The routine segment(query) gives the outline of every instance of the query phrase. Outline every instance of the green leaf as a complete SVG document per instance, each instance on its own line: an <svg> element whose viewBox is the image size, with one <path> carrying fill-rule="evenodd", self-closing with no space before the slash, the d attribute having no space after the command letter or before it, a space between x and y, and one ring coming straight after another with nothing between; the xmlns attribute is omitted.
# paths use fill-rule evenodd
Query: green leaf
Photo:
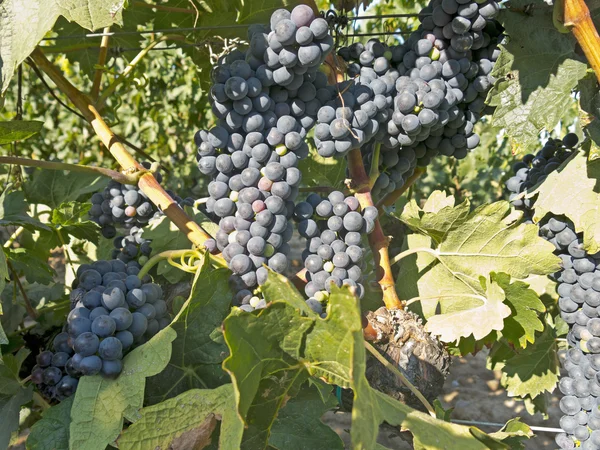
<svg viewBox="0 0 600 450"><path fill-rule="evenodd" d="M64 16L67 20L76 22L91 31L117 23L121 24L121 13L124 3L119 1L87 0L74 0L64 4L60 2L49 2L42 0L32 0L24 4L19 0L6 0L0 4L0 38L0 57L2 61L1 72L2 84L0 95L5 92L16 69L31 53L40 41L53 26L59 16Z"/></svg>
<svg viewBox="0 0 600 450"><path fill-rule="evenodd" d="M321 418L325 412L337 406L338 402L332 392L331 386L327 386L328 390L325 400L315 385L305 384L298 394L287 402L281 410L272 428L269 443L273 447L280 449L291 450L309 449L314 450L325 450L344 449L343 443L338 434L329 427L321 422Z"/></svg>
<svg viewBox="0 0 600 450"><path fill-rule="evenodd" d="M85 240L98 244L99 236L99 226L88 218L88 212L91 207L91 203L82 203L74 202L63 203L57 208L52 211L52 217L51 221L56 233L60 232L63 236L68 235L78 239Z"/></svg>
<svg viewBox="0 0 600 450"><path fill-rule="evenodd" d="M503 312L500 317L488 318L482 305L488 297L485 286L480 283L480 277L489 278L492 273L504 273L516 278L525 278L532 274L550 274L558 268L558 259L553 253L554 247L537 235L537 226L520 224L512 220L508 203L499 202L489 205L484 205L465 216L463 205L442 208L436 215L419 211L403 217L409 226L419 232L425 234L426 238L408 237L407 242L411 251L418 252L418 256L410 255L401 262L399 292L404 298L418 298L422 315L428 319L439 313L466 316L466 312L479 308L482 326L476 332L476 338L481 338L493 330L501 330L500 320L508 316L506 306L497 305ZM468 337L467 329L457 322L452 322L449 317L436 319L428 328L435 333L435 327L441 319L444 324L445 336ZM508 304L516 305L521 302L521 289L510 289ZM530 337L540 324L530 321L531 315L522 316ZM425 223L449 224L442 227L424 227ZM429 248L433 239L440 239L435 248ZM530 297L525 297L530 306L523 306L523 312L532 305ZM511 323L514 339L517 328ZM444 234L438 231L443 228Z"/></svg>
<svg viewBox="0 0 600 450"><path fill-rule="evenodd" d="M324 158L319 155L312 140L309 140L309 156L299 161L299 168L302 174L302 185L310 187L323 186L339 189L343 189L346 176L346 166L343 159L333 158Z"/></svg>
<svg viewBox="0 0 600 450"><path fill-rule="evenodd" d="M548 326L544 332L536 338L534 343L507 360L502 370L506 375L506 385L509 396L528 396L535 397L544 392L552 392L558 381L560 368L557 355L556 336L554 330Z"/></svg>
<svg viewBox="0 0 600 450"><path fill-rule="evenodd" d="M267 280L265 284L261 286L261 290L267 303L279 300L284 300L289 304L303 312L314 316L314 312L307 305L302 296L286 277L271 270L269 270Z"/></svg>
<svg viewBox="0 0 600 450"><path fill-rule="evenodd" d="M239 10L237 19L238 23L268 23L271 14L276 9L285 7L285 8L290 10L298 4L303 3L297 0L240 0L241 6Z"/></svg>
<svg viewBox="0 0 600 450"><path fill-rule="evenodd" d="M193 389L185 392L176 397L140 410L140 419L126 429L118 441L119 448L125 450L160 449L172 448L176 449L195 448L202 448L211 441L211 435L215 428L217 420L216 416L220 417L222 422L220 431L219 448L224 449L234 449L239 448L243 432L243 423L238 416L235 406L234 392L231 384L226 384L211 390Z"/></svg>
<svg viewBox="0 0 600 450"><path fill-rule="evenodd" d="M600 194L598 190L598 183L600 179L600 159L588 162L583 154L579 153L574 156L562 170L558 170L550 174L546 180L537 190L538 194L535 205L534 221L539 221L550 212L555 215L566 215L573 223L577 232L583 232L584 238L584 245L589 254L600 252Z"/></svg>
<svg viewBox="0 0 600 450"><path fill-rule="evenodd" d="M38 133L41 129L43 125L43 122L37 121L30 121L15 120L11 121L0 121L0 145L8 144L17 141L22 141Z"/></svg>
<svg viewBox="0 0 600 450"><path fill-rule="evenodd" d="M31 176L31 180L23 186L27 199L31 203L35 203L44 204L54 209L59 207L61 204L74 201L86 194L93 193L102 190L107 184L109 179L102 176L78 172L68 172L57 170L46 170L36 169Z"/></svg>
<svg viewBox="0 0 600 450"><path fill-rule="evenodd" d="M28 283L38 283L46 285L52 283L54 279L55 272L48 263L47 258L42 258L38 255L30 252L26 249L20 248L15 249L8 249L8 258L16 272L20 275L26 277Z"/></svg>
<svg viewBox="0 0 600 450"><path fill-rule="evenodd" d="M229 378L220 367L228 352L221 329L221 324L229 312L232 296L228 282L230 272L225 269L212 269L208 257L195 277L187 305L182 308L182 313L171 325L178 335L172 345L172 353L168 365L163 371L147 380L146 399L150 404L157 403L193 388L209 388L218 386Z"/></svg>
<svg viewBox="0 0 600 450"><path fill-rule="evenodd" d="M15 226L22 226L30 231L39 230L49 230L49 227L30 217L27 213L27 208L28 208L24 193L21 191L14 191L10 192L7 188L0 196L0 227Z"/></svg>
<svg viewBox="0 0 600 450"><path fill-rule="evenodd" d="M505 303L505 293L492 276L489 280L481 278L481 284L485 291L485 296L477 295L478 299L484 303L482 305L430 317L425 328L432 333L439 336L441 341L448 342L456 341L460 338L473 335L476 340L481 339L494 330L499 331L504 328L504 319L511 315L511 310Z"/></svg>
<svg viewBox="0 0 600 450"><path fill-rule="evenodd" d="M514 153L526 153L539 146L538 136L541 130L552 130L572 103L571 92L586 72L587 67L574 53L576 41L572 34L565 34L558 32L552 23L553 6L541 3L530 9L526 15L520 11L530 2L526 0L511 1L512 9L502 9L499 18L510 38L502 47L502 51L494 67L493 74L498 80L488 95L489 104L496 107L493 118L493 126L506 129Z"/></svg>
<svg viewBox="0 0 600 450"><path fill-rule="evenodd" d="M488 434L492 437L509 445L509 448L515 450L526 449L522 441L531 439L534 435L530 427L526 424L520 421L519 417L509 420L502 429L497 432Z"/></svg>
<svg viewBox="0 0 600 450"><path fill-rule="evenodd" d="M24 358L30 352L26 351L20 353L15 356L11 354L4 355L0 361L0 416L2 419L0 422L0 448L8 448L12 433L18 429L19 423L19 414L22 406L31 400L33 391L33 386L23 387L19 379L18 374Z"/></svg>
<svg viewBox="0 0 600 450"><path fill-rule="evenodd" d="M125 357L123 363L123 371L117 379L106 379L99 375L82 377L79 382L71 412L71 419L69 443L69 448L85 450L90 450L94 449L103 450L117 439L122 429L124 417L133 422L137 418L138 410L142 407L143 401L146 377L155 375L164 369L171 356L171 343L176 337L176 333L170 326L161 331L145 344L136 348Z"/></svg>
<svg viewBox="0 0 600 450"><path fill-rule="evenodd" d="M223 368L230 373L234 388L238 412L249 428L244 434L243 448L264 448L269 438L270 430L285 397L293 395L308 375L303 365L298 363L304 333L311 327L313 320L299 316L296 309L284 302L275 302L255 315L236 309L223 323L225 338L231 354L223 363Z"/></svg>
<svg viewBox="0 0 600 450"><path fill-rule="evenodd" d="M71 410L74 397L69 397L44 412L42 418L34 424L27 439L27 450L46 450L67 449L69 442L69 428L71 421Z"/></svg>
<svg viewBox="0 0 600 450"><path fill-rule="evenodd" d="M540 332L544 330L544 325L538 316L546 310L543 303L539 298L535 291L529 289L529 285L523 282L519 281L510 282L510 277L505 274L497 274L495 278L499 285L504 291L506 295L505 302L511 310L511 314L504 319L504 325L502 331L502 335L508 339L511 343L522 348L526 347L528 343L533 343L535 339L535 335L536 331Z"/></svg>

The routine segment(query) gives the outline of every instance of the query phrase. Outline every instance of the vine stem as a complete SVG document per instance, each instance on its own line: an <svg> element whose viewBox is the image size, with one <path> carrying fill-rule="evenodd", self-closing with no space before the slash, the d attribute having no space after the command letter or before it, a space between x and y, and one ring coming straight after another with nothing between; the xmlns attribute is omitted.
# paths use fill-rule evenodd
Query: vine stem
<svg viewBox="0 0 600 450"><path fill-rule="evenodd" d="M97 67L94 75L93 84L90 93L91 98L95 101L98 99L99 94L103 75L107 57L108 53L108 48L110 27L105 27L103 31L104 36L102 36L99 53Z"/></svg>
<svg viewBox="0 0 600 450"><path fill-rule="evenodd" d="M409 380L374 347L368 342L364 341L365 348L382 364L391 372L397 376L401 381L421 402L425 407L429 413L432 417L436 418L436 414L434 409L430 403L427 400Z"/></svg>
<svg viewBox="0 0 600 450"><path fill-rule="evenodd" d="M184 40L184 36L171 34L169 35L165 35L153 41L149 44L136 55L123 71L108 87L102 94L96 103L98 111L102 111L109 96L114 93L116 89L130 74L141 60L155 47L160 43L169 40Z"/></svg>
<svg viewBox="0 0 600 450"><path fill-rule="evenodd" d="M404 258L411 255L419 252L423 252L428 253L436 257L437 258L438 257L438 253L433 249L425 247L416 247L418 248L409 249L396 255L396 256L391 259L391 265L393 265L397 263Z"/></svg>
<svg viewBox="0 0 600 450"><path fill-rule="evenodd" d="M28 313L32 319L37 319L38 315L37 311L33 307L26 293L17 273L9 259L6 259L7 266L12 273L14 278L14 280L18 287L23 297L24 303L25 303L25 307Z"/></svg>
<svg viewBox="0 0 600 450"><path fill-rule="evenodd" d="M35 160L27 158L15 157L0 157L0 164L13 164L22 166L37 167L54 170L62 170L100 175L111 178L116 181L122 184L134 185L138 183L139 175L133 174L124 174L118 171L99 167L89 166L74 164Z"/></svg>
<svg viewBox="0 0 600 450"><path fill-rule="evenodd" d="M120 165L128 172L141 171L145 168L131 156L115 134L111 130L87 97L67 80L63 75L46 57L38 46L30 56L39 68L46 73L49 77L80 111L85 118L89 122L100 139ZM139 178L138 186L147 197L165 213L168 217L187 237L195 246L202 247L207 239L212 237L190 218L165 191L151 173L146 173Z"/></svg>
<svg viewBox="0 0 600 450"><path fill-rule="evenodd" d="M20 226L14 232L4 244L3 248L10 248L15 241L23 232L25 230L24 227Z"/></svg>
<svg viewBox="0 0 600 450"><path fill-rule="evenodd" d="M594 71L599 82L600 82L600 38L592 20L589 9L584 0L564 0L564 25L572 29L574 35L582 49Z"/></svg>
<svg viewBox="0 0 600 450"><path fill-rule="evenodd" d="M402 187L393 191L389 193L380 200L376 205L379 210L380 214L382 214L384 210L384 207L393 205L426 171L427 168L417 167L414 172L406 181Z"/></svg>
<svg viewBox="0 0 600 450"><path fill-rule="evenodd" d="M402 309L403 305L398 296L396 290L389 257L389 240L384 234L378 219L376 219L373 232L368 237L369 243L373 253L375 265L377 269L377 280L381 287L383 295L383 300L387 309ZM369 177L366 172L362 159L360 149L352 149L348 155L348 165L351 182L350 188L355 191L355 195L363 209L369 206L374 206L371 194Z"/></svg>

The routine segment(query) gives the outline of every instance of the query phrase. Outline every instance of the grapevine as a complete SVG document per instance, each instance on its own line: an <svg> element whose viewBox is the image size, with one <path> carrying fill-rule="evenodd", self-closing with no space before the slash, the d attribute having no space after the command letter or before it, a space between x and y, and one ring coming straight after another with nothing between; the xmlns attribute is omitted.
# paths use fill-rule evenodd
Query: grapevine
<svg viewBox="0 0 600 450"><path fill-rule="evenodd" d="M600 449L600 236L598 67L600 39L594 25L595 7L576 0L525 5L513 0L430 0L425 4L324 2L209 5L133 2L108 9L77 0L68 8L44 3L25 17L13 1L1 4L0 29L7 30L0 46L0 116L0 386L0 448L126 449L203 447L340 449L377 447L429 449L523 448L527 439L540 449L548 431L560 449ZM505 425L452 410L461 399L460 390L446 382L454 367L478 352L506 394L529 412L522 417L508 416ZM337 417L351 417L350 427L336 425ZM549 427L530 426L543 415Z"/></svg>

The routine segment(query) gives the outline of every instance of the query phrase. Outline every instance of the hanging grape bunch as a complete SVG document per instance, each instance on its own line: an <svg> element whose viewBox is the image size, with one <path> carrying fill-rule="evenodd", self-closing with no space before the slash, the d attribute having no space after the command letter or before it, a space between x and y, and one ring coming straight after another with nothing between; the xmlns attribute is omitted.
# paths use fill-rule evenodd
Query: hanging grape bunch
<svg viewBox="0 0 600 450"><path fill-rule="evenodd" d="M274 12L270 21L270 30L259 27L249 28L250 47L246 52L235 51L224 56L212 71L211 103L213 111L219 119L217 126L208 131L200 130L194 135L200 172L213 178L208 187L210 197L206 204L207 211L219 217L219 230L214 241L205 244L210 250L221 251L232 272L231 282L236 293L236 303L249 311L265 303L253 293L267 278L266 266L281 274L288 268L289 242L293 233L292 216L301 179L298 161L308 155L308 147L305 141L307 133L314 125L317 112L322 103L316 94L327 86L326 76L318 69L334 45L326 20L316 17L309 7L300 4L290 12L282 9Z"/></svg>
<svg viewBox="0 0 600 450"><path fill-rule="evenodd" d="M337 54L349 63L347 74L353 78L354 99L344 103L345 110L338 112L338 99L323 107L315 132L316 143L322 156L333 156L331 141L338 146L340 120L337 116L342 114L347 132L341 139L356 138L370 145L363 147L364 161L369 165L373 162L376 144L381 144L378 159L379 176L372 192L377 198L401 187L417 167L427 166L433 157L440 154L461 159L479 144L479 137L473 130L485 108L485 98L494 81L491 72L500 52L498 45L503 38L501 25L494 19L499 11L495 1L458 3L453 1L432 1L421 13L421 26L402 44L388 46L375 39L340 49ZM342 85L336 88L341 92L352 89ZM335 108L335 117L329 108Z"/></svg>
<svg viewBox="0 0 600 450"><path fill-rule="evenodd" d="M577 232L569 220L559 217L549 216L539 223L539 235L553 244L561 261L561 270L554 275L559 296L558 305L562 319L570 325L567 340L570 347L566 353L563 367L568 374L560 379L559 388L564 397L560 401L560 409L564 415L560 420L560 425L564 432L556 435L556 443L562 449L572 449L577 446L583 449L596 449L600 447L600 415L598 407L600 403L600 314L600 254L590 255L585 251L582 234ZM538 153L526 155L512 167L515 174L506 181L506 188L510 193L510 201L516 209L523 210L530 223L535 205L535 198L525 198L527 191L545 180L547 176L558 169L578 148L578 137L571 132L562 139L549 139Z"/></svg>
<svg viewBox="0 0 600 450"><path fill-rule="evenodd" d="M343 284L354 288L359 298L364 296L364 288L362 284L364 263L364 253L361 235L372 233L378 213L377 208L370 206L361 211L359 201L353 196L345 196L341 191L332 191L325 200L317 194L310 194L305 202L299 202L295 209L294 217L298 223L298 231L307 241L307 246L302 256L307 273L307 282L304 293L309 297L307 303L317 314L323 314L324 306L333 284L340 288Z"/></svg>

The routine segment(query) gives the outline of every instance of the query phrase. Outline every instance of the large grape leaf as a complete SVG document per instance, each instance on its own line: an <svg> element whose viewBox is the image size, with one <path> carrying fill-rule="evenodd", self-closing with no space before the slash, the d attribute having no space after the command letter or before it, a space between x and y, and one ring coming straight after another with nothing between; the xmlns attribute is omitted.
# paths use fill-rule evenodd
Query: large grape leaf
<svg viewBox="0 0 600 450"><path fill-rule="evenodd" d="M543 2L536 2L533 8L528 6L531 2L527 0L511 1L511 8L502 9L499 18L507 33L510 37L502 47L502 51L494 67L493 74L498 80L488 95L488 101L495 108L492 125L506 129L514 153L527 152L539 145L538 137L541 130L554 128L564 113L573 102L571 92L586 72L586 64L580 61L575 52L576 39L571 35L559 32L555 27L552 20L553 7ZM522 11L525 7L529 7L526 15Z"/></svg>
<svg viewBox="0 0 600 450"><path fill-rule="evenodd" d="M71 412L71 420L69 442L69 448L85 450L90 450L94 449L103 450L117 439L122 429L124 417L133 422L138 416L138 411L143 404L146 377L155 375L164 369L171 356L171 343L176 337L176 333L170 326L161 331L146 343L130 352L123 360L123 371L117 379L106 379L99 375L82 377L79 382Z"/></svg>
<svg viewBox="0 0 600 450"><path fill-rule="evenodd" d="M594 73L589 73L579 82L580 100L580 104L581 110L579 115L585 134L590 137L592 141L589 156L590 161L600 158L600 148L597 143L600 143L600 90L599 85Z"/></svg>
<svg viewBox="0 0 600 450"><path fill-rule="evenodd" d="M33 425L30 433L27 439L27 449L32 450L44 450L67 449L69 442L69 428L71 420L70 415L74 397L69 397L44 412L42 418Z"/></svg>
<svg viewBox="0 0 600 450"><path fill-rule="evenodd" d="M0 448L8 448L12 433L18 429L19 423L19 414L22 406L31 400L33 391L33 386L24 387L21 382L18 375L22 364L24 360L29 354L28 350L23 349L15 355L10 354L4 355L0 361L0 417L3 417L0 421Z"/></svg>
<svg viewBox="0 0 600 450"><path fill-rule="evenodd" d="M232 294L228 286L229 271L225 269L213 269L207 258L193 281L188 307L171 326L177 333L177 339L173 342L171 358L163 371L147 380L146 403L154 404L194 388L213 388L227 380L227 375L221 370L221 364L228 354L228 349L224 341L221 329L221 324L229 312Z"/></svg>
<svg viewBox="0 0 600 450"><path fill-rule="evenodd" d="M434 213L424 212L413 203L400 218L410 227L425 236L408 236L406 251L418 253L402 259L397 285L400 295L405 299L414 298L419 300L417 311L431 321L426 325L431 332L443 335L442 340L449 341L473 334L478 340L494 330L501 330L506 326L510 336L519 346L525 346L541 326L536 313L545 310L534 291L528 290L524 284L513 285L509 282L511 277L523 279L532 274L550 274L558 268L558 258L552 254L554 247L537 235L537 227L533 225L517 224L510 215L510 208L507 202L499 202L489 205L485 205L468 214L468 205L463 204L453 207L447 206ZM497 290L489 291L490 283L502 283ZM490 314L487 308L494 308L495 314ZM465 327L463 321L471 323L472 327ZM476 320L470 320L471 315L475 316ZM481 283L481 277L488 281ZM455 320L458 315L462 320Z"/></svg>
<svg viewBox="0 0 600 450"><path fill-rule="evenodd" d="M72 0L68 2L64 2L41 0L5 0L0 5L0 64L2 84L0 94L4 93L18 65L28 57L39 42L53 26L59 16L63 16L70 21L74 21L89 30L94 30L117 23L121 23L121 15L125 2L121 0Z"/></svg>
<svg viewBox="0 0 600 450"><path fill-rule="evenodd" d="M74 201L86 194L94 193L103 189L108 183L109 179L102 176L78 172L66 172L58 170L48 170L36 169L31 176L29 182L24 184L23 188L28 201L35 204L44 204L52 208L58 208L61 204Z"/></svg>
<svg viewBox="0 0 600 450"><path fill-rule="evenodd" d="M539 221L550 212L555 215L565 215L571 219L578 232L583 232L585 249L592 254L600 251L600 160L588 161L584 154L579 153L574 156L562 170L551 173L546 180L537 190L538 194L535 204L534 221Z"/></svg>
<svg viewBox="0 0 600 450"><path fill-rule="evenodd" d="M211 435L217 425L217 420L221 421L219 448L224 450L240 448L240 443L243 431L243 423L237 414L232 384L226 384L211 390L205 389L191 389L175 397L140 410L140 419L126 429L118 440L119 448L125 450L157 449L170 448L176 449L197 448L202 448L211 442Z"/></svg>
<svg viewBox="0 0 600 450"><path fill-rule="evenodd" d="M508 448L483 433L477 437L472 434L473 429L441 421L414 410L370 388L365 376L366 358L359 305L347 288L339 289L334 288L330 297L326 319L322 319L313 313L305 313L285 301L295 295L290 285L288 295L280 288L281 299L272 301L267 308L255 313L234 313L224 321L225 339L230 347L231 355L223 365L231 373L236 395L237 408L248 425L241 448L265 448L267 442L247 441L246 434L256 423L248 412L267 413L272 411L273 394L268 390L276 387L265 383L265 376L284 381L283 386L290 386L294 375L305 370L329 383L351 388L354 392L353 421L351 429L352 448L363 449L376 448L376 439L381 422L399 425L413 432L416 449L441 449L447 447L448 442L456 443L456 448L467 449L482 449L487 448L479 439L493 440L500 448ZM263 424L271 415L255 419ZM249 433L254 438L258 433ZM278 414L283 414L284 408Z"/></svg>
<svg viewBox="0 0 600 450"><path fill-rule="evenodd" d="M43 125L43 122L37 121L30 121L14 120L12 121L4 121L0 122L0 145L8 144L17 141L22 141L32 136L40 131Z"/></svg>
<svg viewBox="0 0 600 450"><path fill-rule="evenodd" d="M47 258L41 258L36 254L31 253L27 249L19 248L14 249L6 249L8 259L16 272L21 276L25 276L28 283L32 283L49 284L53 282L55 274L54 270L48 263Z"/></svg>

